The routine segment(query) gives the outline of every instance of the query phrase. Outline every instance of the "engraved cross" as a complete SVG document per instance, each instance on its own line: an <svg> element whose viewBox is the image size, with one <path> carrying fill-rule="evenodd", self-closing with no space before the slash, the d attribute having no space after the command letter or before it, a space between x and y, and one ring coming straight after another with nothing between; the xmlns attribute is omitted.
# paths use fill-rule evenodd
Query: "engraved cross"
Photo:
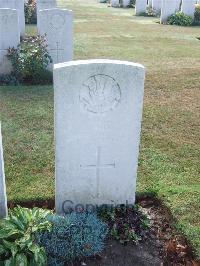
<svg viewBox="0 0 200 266"><path fill-rule="evenodd" d="M86 169L95 169L96 173L97 185L97 193L96 191L97 196L98 198L100 194L99 191L100 175L100 170L104 168L104 169L107 168L115 168L115 162L113 163L105 164L101 164L101 147L99 146L97 147L96 156L96 162L95 164L85 165L80 165L81 168Z"/></svg>
<svg viewBox="0 0 200 266"><path fill-rule="evenodd" d="M60 48L59 47L59 42L56 42L56 48L55 49L53 48L49 50L53 51L56 51L56 62L53 63L58 63L59 61L59 53L60 51L64 51L64 49Z"/></svg>

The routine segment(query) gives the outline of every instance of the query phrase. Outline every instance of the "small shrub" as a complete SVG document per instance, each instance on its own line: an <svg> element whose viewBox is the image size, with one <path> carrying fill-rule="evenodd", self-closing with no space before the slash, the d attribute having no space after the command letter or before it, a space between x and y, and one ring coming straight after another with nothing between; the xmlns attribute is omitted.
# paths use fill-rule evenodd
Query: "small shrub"
<svg viewBox="0 0 200 266"><path fill-rule="evenodd" d="M36 2L35 0L28 0L28 2L25 2L25 20L26 24L37 24L37 17Z"/></svg>
<svg viewBox="0 0 200 266"><path fill-rule="evenodd" d="M148 236L149 221L145 215L140 211L138 206L137 205L128 207L123 205L119 207L111 210L105 209L101 209L101 207L98 211L99 215L99 217L109 225L111 232L111 236L115 239L119 241L120 243L125 244L129 242L137 243Z"/></svg>
<svg viewBox="0 0 200 266"><path fill-rule="evenodd" d="M39 245L44 247L48 256L48 264L53 266L58 265L64 265L65 262L73 260L77 258L86 257L94 255L102 251L104 247L104 240L107 234L108 230L107 225L100 221L94 214L88 213L72 213L62 217L63 216L54 215L49 218L49 222L53 223L53 227L51 232L44 232L40 233L37 237Z"/></svg>
<svg viewBox="0 0 200 266"><path fill-rule="evenodd" d="M0 76L0 86L4 86L8 85L11 86L15 86L19 85L19 83L15 76L8 74L3 74L1 75Z"/></svg>
<svg viewBox="0 0 200 266"><path fill-rule="evenodd" d="M49 54L48 54L46 41L44 36L38 36L31 36L24 38L20 44L18 45L17 49L13 48L9 48L7 57L11 62L13 69L12 75L22 83L33 84L44 84L52 82L52 75L47 69L47 67L52 60Z"/></svg>
<svg viewBox="0 0 200 266"><path fill-rule="evenodd" d="M147 15L151 17L156 17L157 15L156 10L151 7L147 7Z"/></svg>
<svg viewBox="0 0 200 266"><path fill-rule="evenodd" d="M178 12L174 14L169 17L167 22L168 22L169 25L173 25L186 26L191 26L193 22L193 18L187 15L186 15L182 12Z"/></svg>
<svg viewBox="0 0 200 266"><path fill-rule="evenodd" d="M194 25L200 25L200 4L199 4L197 5L196 6L196 7L194 15Z"/></svg>
<svg viewBox="0 0 200 266"><path fill-rule="evenodd" d="M17 207L10 212L8 218L0 220L0 266L2 261L6 265L20 266L31 265L45 266L47 261L45 250L37 244L35 242L35 233L40 232L46 230L50 230L51 226L50 222L46 220L47 216L51 214L50 211L35 208L31 210L26 208Z"/></svg>
<svg viewBox="0 0 200 266"><path fill-rule="evenodd" d="M150 17L156 17L157 15L156 10L151 7L147 7L146 12L143 12L139 13L139 16Z"/></svg>

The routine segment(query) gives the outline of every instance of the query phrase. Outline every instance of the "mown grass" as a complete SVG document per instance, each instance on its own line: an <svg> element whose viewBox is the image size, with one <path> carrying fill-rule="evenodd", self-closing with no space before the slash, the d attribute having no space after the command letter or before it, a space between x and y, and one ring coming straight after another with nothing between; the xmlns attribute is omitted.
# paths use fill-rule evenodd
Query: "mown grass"
<svg viewBox="0 0 200 266"><path fill-rule="evenodd" d="M200 173L199 161L200 155L199 127L200 75L199 47L200 27L188 27L164 26L156 23L157 19L137 17L133 16L133 9L117 9L109 8L104 4L99 4L92 0L87 1L76 0L70 1L60 0L58 4L74 10L75 14L74 30L75 34L75 59L100 58L110 58L127 60L142 63L147 67L147 77L145 87L145 96L138 184L137 191L138 195L151 193L157 195L169 207L177 221L177 225L188 237L196 249L200 258L200 185L199 181ZM3 132L8 198L15 201L26 200L46 199L54 197L54 167L53 126L53 86L22 86L18 87L0 87L0 104ZM35 34L37 29L33 26L29 26L26 31L30 34Z"/></svg>

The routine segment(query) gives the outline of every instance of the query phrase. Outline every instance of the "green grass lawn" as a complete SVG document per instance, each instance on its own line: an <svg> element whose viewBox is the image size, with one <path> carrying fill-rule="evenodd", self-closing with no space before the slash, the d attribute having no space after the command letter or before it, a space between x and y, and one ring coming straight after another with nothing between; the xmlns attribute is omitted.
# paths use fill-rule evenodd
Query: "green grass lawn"
<svg viewBox="0 0 200 266"><path fill-rule="evenodd" d="M200 27L180 27L159 25L156 18L133 17L134 9L119 9L109 8L104 4L99 4L94 0L85 1L75 0L71 1L63 0L59 4L75 11L74 29L75 33L75 59L104 58L122 59L142 63L147 67L147 77L145 87L145 98L139 170L139 177L137 190L138 194L152 193L163 200L166 205L170 207L172 213L177 221L177 225L189 238L200 256L200 186L199 179L200 175L199 160L200 156L199 125L200 79L200 61L199 57L200 41L196 38L200 36ZM46 199L54 197L54 173L53 120L53 86L21 86L19 87L0 87L0 105L5 155L5 164L7 183L8 199L16 201L27 200ZM30 26L26 28L29 34L36 33L36 27Z"/></svg>

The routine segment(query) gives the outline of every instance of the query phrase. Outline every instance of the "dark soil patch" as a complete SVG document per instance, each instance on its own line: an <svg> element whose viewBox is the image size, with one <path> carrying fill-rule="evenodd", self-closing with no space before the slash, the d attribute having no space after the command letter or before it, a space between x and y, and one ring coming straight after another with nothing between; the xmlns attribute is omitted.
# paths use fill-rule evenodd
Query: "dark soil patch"
<svg viewBox="0 0 200 266"><path fill-rule="evenodd" d="M138 203L142 208L142 213L148 216L150 223L150 229L147 231L144 230L144 235L140 227L139 234L142 236L142 240L137 243L124 242L123 244L111 237L107 240L106 246L103 252L94 257L85 259L67 264L67 266L79 266L83 265L94 266L92 265L98 266L102 265L109 266L147 266L151 265L158 266L156 265L171 266L200 266L200 262L196 261L193 250L185 237L178 232L177 231L174 226L174 220L169 210L156 199L148 198L138 199ZM53 200L46 200L48 201L28 202L22 202L18 204L25 207L38 207L54 209L55 204ZM135 217L135 213L132 217L130 212L127 217L123 215L123 219L122 223L128 222ZM17 204L9 203L11 208L17 205ZM122 218L118 215L118 220Z"/></svg>
<svg viewBox="0 0 200 266"><path fill-rule="evenodd" d="M65 266L72 266L70 265L77 266L85 265L92 266L121 266L146 266L151 265L156 266L160 266L162 262L162 259L160 255L160 243L157 247L156 241L152 240L147 240L137 245L129 244L125 246L114 240L109 240L104 251L101 255L74 263L68 264Z"/></svg>

